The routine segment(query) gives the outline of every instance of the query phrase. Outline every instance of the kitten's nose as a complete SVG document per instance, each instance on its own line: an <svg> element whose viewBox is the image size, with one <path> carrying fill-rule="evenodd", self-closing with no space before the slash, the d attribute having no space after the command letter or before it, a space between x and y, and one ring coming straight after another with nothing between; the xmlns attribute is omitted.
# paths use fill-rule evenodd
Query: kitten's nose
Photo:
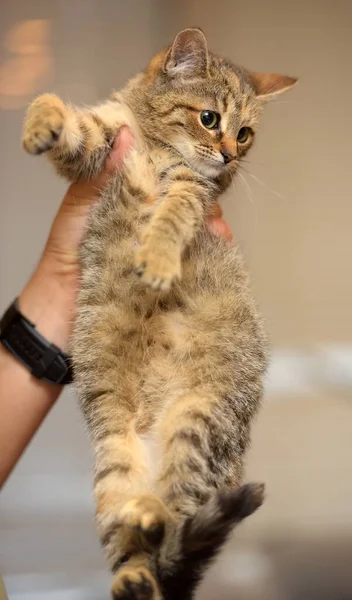
<svg viewBox="0 0 352 600"><path fill-rule="evenodd" d="M235 155L228 151L222 150L221 149L221 154L223 157L225 165L226 164L230 163L232 160L236 159L236 155Z"/></svg>

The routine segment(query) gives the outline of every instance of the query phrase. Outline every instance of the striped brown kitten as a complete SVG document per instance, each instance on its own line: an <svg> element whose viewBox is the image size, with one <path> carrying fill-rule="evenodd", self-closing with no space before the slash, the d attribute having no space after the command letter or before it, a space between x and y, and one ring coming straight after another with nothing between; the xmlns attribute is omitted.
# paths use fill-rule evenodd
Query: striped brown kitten
<svg viewBox="0 0 352 600"><path fill-rule="evenodd" d="M172 45L153 58L148 67L102 105L80 110L49 94L37 98L29 108L24 128L23 145L32 155L46 152L60 174L73 181L94 176L100 171L118 131L126 123L133 131L136 142L121 171L111 178L91 214L81 250L82 276L72 348L76 385L95 455L94 489L98 532L114 577L111 591L114 599L190 599L204 570L238 522L258 508L263 500L263 485L241 485L245 452L248 446L251 422L259 407L267 361L266 341L241 258L235 246L210 233L203 224L214 203L230 183L240 161L252 145L263 106L269 98L290 88L296 80L287 76L254 74L208 52L205 36L199 29L186 29L179 34ZM145 433L153 440L147 449L144 444Z"/></svg>

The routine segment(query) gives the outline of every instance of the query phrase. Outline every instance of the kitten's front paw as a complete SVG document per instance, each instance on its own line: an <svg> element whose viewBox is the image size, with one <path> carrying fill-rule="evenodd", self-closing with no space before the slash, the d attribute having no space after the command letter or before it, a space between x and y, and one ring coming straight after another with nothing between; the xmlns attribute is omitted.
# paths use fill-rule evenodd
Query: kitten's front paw
<svg viewBox="0 0 352 600"><path fill-rule="evenodd" d="M23 136L22 140L24 148L28 153L37 155L52 149L59 138L64 126L65 112L65 105L59 98L54 95L47 94L36 99L29 108L24 125Z"/></svg>
<svg viewBox="0 0 352 600"><path fill-rule="evenodd" d="M155 290L159 290L168 291L175 280L179 279L181 275L181 259L177 252L163 251L159 248L151 248L147 245L143 245L137 250L136 257L136 273L146 285Z"/></svg>

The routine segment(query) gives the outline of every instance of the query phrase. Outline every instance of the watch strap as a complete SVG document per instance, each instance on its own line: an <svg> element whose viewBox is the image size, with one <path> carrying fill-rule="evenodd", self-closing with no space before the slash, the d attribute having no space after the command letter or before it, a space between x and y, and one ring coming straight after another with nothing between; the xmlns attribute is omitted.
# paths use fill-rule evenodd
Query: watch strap
<svg viewBox="0 0 352 600"><path fill-rule="evenodd" d="M0 340L4 347L28 368L34 377L55 384L66 385L72 383L73 377L72 364L69 356L53 344L49 342L36 330L35 325L20 312L17 298L8 308L1 319L0 324Z"/></svg>

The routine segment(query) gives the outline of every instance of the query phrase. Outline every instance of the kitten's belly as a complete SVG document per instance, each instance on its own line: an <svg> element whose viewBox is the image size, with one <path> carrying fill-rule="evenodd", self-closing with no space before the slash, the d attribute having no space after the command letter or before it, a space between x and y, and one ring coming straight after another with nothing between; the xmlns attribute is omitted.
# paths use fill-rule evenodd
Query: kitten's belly
<svg viewBox="0 0 352 600"><path fill-rule="evenodd" d="M148 432L150 433L140 434L139 437L142 443L144 450L144 455L150 474L151 482L152 486L156 481L157 473L160 473L161 461L161 448L152 432Z"/></svg>

